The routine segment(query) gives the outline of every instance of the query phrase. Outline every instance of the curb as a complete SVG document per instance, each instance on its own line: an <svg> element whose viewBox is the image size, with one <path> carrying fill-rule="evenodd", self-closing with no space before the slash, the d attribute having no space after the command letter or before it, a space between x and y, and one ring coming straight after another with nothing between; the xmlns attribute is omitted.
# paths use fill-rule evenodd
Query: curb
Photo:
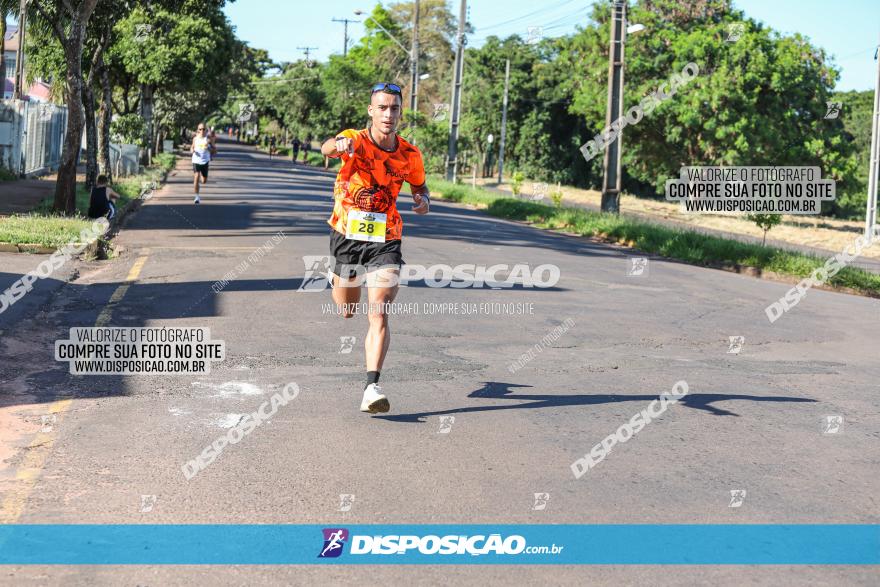
<svg viewBox="0 0 880 587"><path fill-rule="evenodd" d="M37 244L20 244L16 245L18 252L24 253L35 254L50 254L54 253L57 249L57 247L48 247Z"/></svg>

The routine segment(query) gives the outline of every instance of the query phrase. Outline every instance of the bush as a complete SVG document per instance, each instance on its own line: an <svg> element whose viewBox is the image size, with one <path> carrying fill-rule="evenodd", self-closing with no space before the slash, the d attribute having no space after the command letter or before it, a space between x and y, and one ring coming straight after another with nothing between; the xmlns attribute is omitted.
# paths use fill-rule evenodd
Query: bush
<svg viewBox="0 0 880 587"><path fill-rule="evenodd" d="M514 195L519 195L521 192L523 182L525 178L524 177L523 173L519 171L515 171L512 175L512 190Z"/></svg>
<svg viewBox="0 0 880 587"><path fill-rule="evenodd" d="M137 114L129 114L119 116L111 122L111 140L116 143L136 145L140 147L145 147L144 138L146 131L146 124L143 118Z"/></svg>
<svg viewBox="0 0 880 587"><path fill-rule="evenodd" d="M559 184L557 184L557 188L549 194L555 208L560 209L562 208L563 193L561 189Z"/></svg>

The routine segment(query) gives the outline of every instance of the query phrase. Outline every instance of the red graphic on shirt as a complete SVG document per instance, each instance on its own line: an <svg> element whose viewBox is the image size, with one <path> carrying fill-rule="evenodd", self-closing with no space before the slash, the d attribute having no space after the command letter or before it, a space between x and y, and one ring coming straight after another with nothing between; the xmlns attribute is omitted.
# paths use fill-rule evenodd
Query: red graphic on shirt
<svg viewBox="0 0 880 587"><path fill-rule="evenodd" d="M392 206L392 197L388 190L382 186L373 185L375 186L359 186L353 195L354 204L356 208L363 211L384 213Z"/></svg>

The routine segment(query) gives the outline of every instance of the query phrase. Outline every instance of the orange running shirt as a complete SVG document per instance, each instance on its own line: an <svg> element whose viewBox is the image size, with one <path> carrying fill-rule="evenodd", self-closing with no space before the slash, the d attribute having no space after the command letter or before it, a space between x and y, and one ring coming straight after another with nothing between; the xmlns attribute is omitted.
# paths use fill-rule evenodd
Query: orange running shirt
<svg viewBox="0 0 880 587"><path fill-rule="evenodd" d="M328 222L336 231L346 235L347 214L351 209L387 214L386 240L400 240L402 236L402 220L396 208L396 199L404 181L415 187L425 184L425 173L421 153L418 148L398 136L398 148L392 152L385 151L373 142L366 130L347 129L336 135L353 139L354 156L344 153L340 155L343 163L337 177L334 189L334 211Z"/></svg>

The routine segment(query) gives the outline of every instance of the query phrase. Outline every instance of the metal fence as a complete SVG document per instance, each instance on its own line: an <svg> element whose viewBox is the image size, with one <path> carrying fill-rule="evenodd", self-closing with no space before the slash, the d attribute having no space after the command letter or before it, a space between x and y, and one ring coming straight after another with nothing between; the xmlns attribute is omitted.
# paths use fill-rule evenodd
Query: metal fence
<svg viewBox="0 0 880 587"><path fill-rule="evenodd" d="M24 137L24 149L23 174L28 175L36 175L50 172L58 168L60 164L68 113L67 108L45 103L32 103L28 102L25 109L25 117L26 121Z"/></svg>
<svg viewBox="0 0 880 587"><path fill-rule="evenodd" d="M0 105L0 165L16 174L31 175L38 175L56 170L59 166L65 136L68 112L67 108L54 105L20 100L1 100Z"/></svg>
<svg viewBox="0 0 880 587"><path fill-rule="evenodd" d="M140 170L140 153L139 148L135 145L110 143L110 161L112 172L114 177L120 177L137 174Z"/></svg>
<svg viewBox="0 0 880 587"><path fill-rule="evenodd" d="M0 165L18 175L37 176L56 171L60 165L67 124L68 108L46 103L39 103L20 100L1 100L0 105ZM110 162L113 175L119 177L137 174L141 168L140 164L141 154L139 148L134 145L110 143ZM86 139L83 133L81 149Z"/></svg>

